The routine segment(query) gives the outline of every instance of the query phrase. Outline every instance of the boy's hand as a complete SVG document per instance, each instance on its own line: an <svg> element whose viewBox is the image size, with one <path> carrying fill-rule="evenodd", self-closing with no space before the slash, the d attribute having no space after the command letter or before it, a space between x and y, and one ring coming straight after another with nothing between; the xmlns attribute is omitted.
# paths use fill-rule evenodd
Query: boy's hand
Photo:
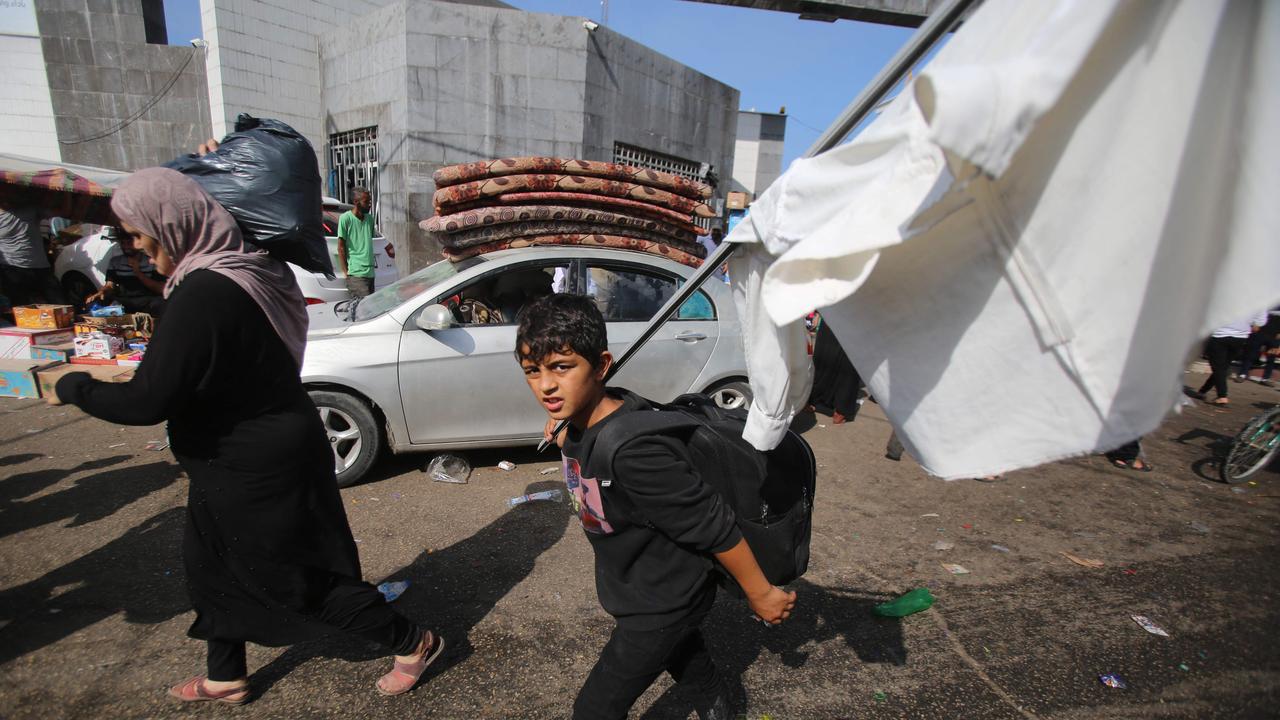
<svg viewBox="0 0 1280 720"><path fill-rule="evenodd" d="M555 428L559 421L553 418L549 418L544 428L544 432L543 437L546 442L551 442L551 436L555 429ZM561 431L560 435L554 440L558 447L563 448L566 431Z"/></svg>
<svg viewBox="0 0 1280 720"><path fill-rule="evenodd" d="M748 596L747 600L752 610L758 618L770 625L777 625L790 616L796 601L796 593L786 591L771 585L766 592L758 596Z"/></svg>

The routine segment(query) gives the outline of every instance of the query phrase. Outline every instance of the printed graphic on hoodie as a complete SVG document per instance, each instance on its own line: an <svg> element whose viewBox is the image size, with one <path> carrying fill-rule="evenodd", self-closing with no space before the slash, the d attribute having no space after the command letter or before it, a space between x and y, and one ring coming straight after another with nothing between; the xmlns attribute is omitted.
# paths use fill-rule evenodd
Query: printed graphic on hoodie
<svg viewBox="0 0 1280 720"><path fill-rule="evenodd" d="M599 484L595 478L583 478L578 460L564 456L564 473L574 510L578 514L585 531L596 534L611 534L614 530L605 518Z"/></svg>

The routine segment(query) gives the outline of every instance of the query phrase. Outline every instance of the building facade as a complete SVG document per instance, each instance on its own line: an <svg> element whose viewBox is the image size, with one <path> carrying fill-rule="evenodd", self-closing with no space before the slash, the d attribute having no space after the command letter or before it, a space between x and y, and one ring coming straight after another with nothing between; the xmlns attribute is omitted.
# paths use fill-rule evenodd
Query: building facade
<svg viewBox="0 0 1280 720"><path fill-rule="evenodd" d="M241 112L288 122L312 142L328 194L345 199L353 185L363 185L375 192L377 225L394 245L402 273L439 258L416 223L434 213L432 173L442 165L503 156L538 155L630 162L699 178L732 176L739 92L615 32L579 18L524 12L497 0L200 0L203 41L188 46L166 45L162 0L6 0L0 7L0 56L18 71L0 79L0 87L21 101L0 110L0 151L124 170L159 164L191 150L206 137L223 137ZM24 15L8 12L13 4L23 4Z"/></svg>
<svg viewBox="0 0 1280 720"><path fill-rule="evenodd" d="M0 63L9 70L0 81L6 103L0 110L0 152L115 169L131 169L159 164L191 150L211 133L203 54L198 48L167 45L162 0L6 0L0 19Z"/></svg>
<svg viewBox="0 0 1280 720"><path fill-rule="evenodd" d="M786 125L786 113L764 113L752 110L738 112L732 179L730 190L746 193L749 201L753 201L781 175Z"/></svg>

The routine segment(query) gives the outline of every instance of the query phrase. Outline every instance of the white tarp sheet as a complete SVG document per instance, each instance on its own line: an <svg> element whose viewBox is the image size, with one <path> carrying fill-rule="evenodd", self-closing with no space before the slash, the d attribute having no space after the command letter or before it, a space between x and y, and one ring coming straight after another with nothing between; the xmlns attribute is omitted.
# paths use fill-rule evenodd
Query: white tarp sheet
<svg viewBox="0 0 1280 720"><path fill-rule="evenodd" d="M745 436L758 447L770 447L807 397L810 374L800 318L819 308L913 456L931 473L948 478L984 476L1086 452L1110 449L1154 429L1177 401L1187 355L1211 329L1280 300L1280 161L1275 134L1280 125L1280 2L1217 0L1123 2L1116 0L987 0L906 90L856 139L817 157L798 161L764 193L726 240L748 244L732 257L730 272L743 321L755 400Z"/></svg>

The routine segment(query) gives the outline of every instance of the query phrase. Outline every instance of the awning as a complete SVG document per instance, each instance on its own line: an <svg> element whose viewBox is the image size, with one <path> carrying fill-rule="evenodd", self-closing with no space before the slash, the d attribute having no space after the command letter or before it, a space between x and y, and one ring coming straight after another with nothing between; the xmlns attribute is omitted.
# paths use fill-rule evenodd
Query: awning
<svg viewBox="0 0 1280 720"><path fill-rule="evenodd" d="M110 199L113 187L130 173L4 154L0 154L0 208L36 207L46 216L66 218L74 222L114 225L119 223L110 209Z"/></svg>

